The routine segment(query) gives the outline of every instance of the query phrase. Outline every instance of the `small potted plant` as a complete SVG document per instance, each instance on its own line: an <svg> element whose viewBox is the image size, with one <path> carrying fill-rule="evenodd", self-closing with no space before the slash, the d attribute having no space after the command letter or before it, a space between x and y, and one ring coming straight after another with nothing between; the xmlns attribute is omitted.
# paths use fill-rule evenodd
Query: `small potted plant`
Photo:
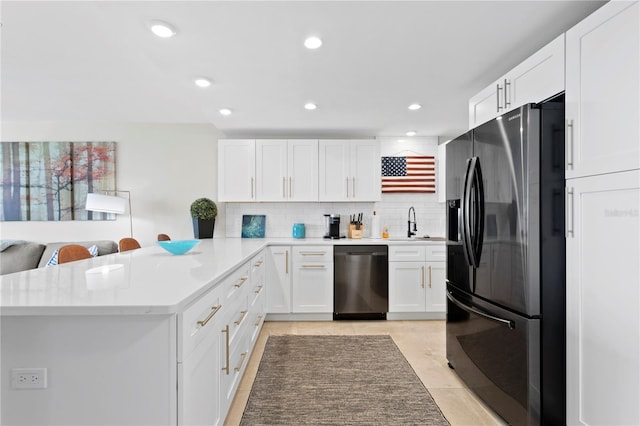
<svg viewBox="0 0 640 426"><path fill-rule="evenodd" d="M190 210L193 222L194 236L197 239L213 238L215 219L217 215L217 207L214 201L208 198L198 198L190 205Z"/></svg>

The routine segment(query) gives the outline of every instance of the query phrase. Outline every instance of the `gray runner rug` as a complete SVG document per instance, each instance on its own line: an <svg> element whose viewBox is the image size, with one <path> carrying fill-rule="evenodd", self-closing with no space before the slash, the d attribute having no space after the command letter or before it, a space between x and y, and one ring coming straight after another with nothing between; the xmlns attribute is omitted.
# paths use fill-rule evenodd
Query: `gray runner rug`
<svg viewBox="0 0 640 426"><path fill-rule="evenodd" d="M431 396L393 341L390 336L348 336L310 336L289 335L269 337L241 422L243 426L257 425L449 425Z"/></svg>

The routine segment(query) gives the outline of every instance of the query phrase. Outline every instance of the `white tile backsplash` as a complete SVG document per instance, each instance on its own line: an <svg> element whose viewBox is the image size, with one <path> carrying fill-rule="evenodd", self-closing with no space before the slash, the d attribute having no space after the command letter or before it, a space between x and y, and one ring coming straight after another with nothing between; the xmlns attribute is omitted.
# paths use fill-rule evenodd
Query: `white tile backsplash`
<svg viewBox="0 0 640 426"><path fill-rule="evenodd" d="M348 224L350 215L362 212L364 216L364 235L369 236L371 220L374 209L380 217L382 226L387 226L392 237L398 237L405 236L407 231L407 219L409 207L413 206L416 211L416 216L418 235L444 236L445 224L445 204L437 202L437 194L422 194L418 195L398 194L382 194L382 201L374 203L230 203L224 204L226 221L226 237L240 237L241 232L242 214L266 214L266 226L265 233L266 237L281 238L291 237L293 223L304 223L306 236L312 238L322 237L324 233L324 214L341 214L341 234L347 235Z"/></svg>

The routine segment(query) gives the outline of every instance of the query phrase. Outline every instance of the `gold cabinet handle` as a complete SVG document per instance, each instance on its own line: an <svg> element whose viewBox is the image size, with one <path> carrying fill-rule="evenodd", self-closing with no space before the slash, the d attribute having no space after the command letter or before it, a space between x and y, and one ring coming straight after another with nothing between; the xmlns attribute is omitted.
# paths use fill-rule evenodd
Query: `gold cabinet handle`
<svg viewBox="0 0 640 426"><path fill-rule="evenodd" d="M283 198L286 198L286 179L283 175L282 182Z"/></svg>
<svg viewBox="0 0 640 426"><path fill-rule="evenodd" d="M242 310L244 311L240 311L240 312L242 315L240 319L233 322L235 323L233 324L240 325L246 316L248 311L246 310Z"/></svg>
<svg viewBox="0 0 640 426"><path fill-rule="evenodd" d="M257 318L257 320L255 324L255 327L258 327L260 324L262 320L263 316L261 315L260 314Z"/></svg>
<svg viewBox="0 0 640 426"><path fill-rule="evenodd" d="M248 353L246 350L245 352L241 353L241 359L240 364L236 367L233 369L237 372L239 372L240 371Z"/></svg>
<svg viewBox="0 0 640 426"><path fill-rule="evenodd" d="M212 310L207 317L203 320L199 320L198 319L197 324L203 327L207 324L220 309L222 305L217 305L219 306L214 306L211 308Z"/></svg>
<svg viewBox="0 0 640 426"><path fill-rule="evenodd" d="M428 269L429 273L429 288L432 288L432 266L430 265Z"/></svg>
<svg viewBox="0 0 640 426"><path fill-rule="evenodd" d="M327 254L324 252L301 252L299 253L303 256L324 256Z"/></svg>
<svg viewBox="0 0 640 426"><path fill-rule="evenodd" d="M257 294L259 294L262 290L263 289L263 285L259 285L261 286L257 286L255 291L253 291Z"/></svg>
<svg viewBox="0 0 640 426"><path fill-rule="evenodd" d="M254 197L254 179L255 178L251 177L251 199L255 198Z"/></svg>
<svg viewBox="0 0 640 426"><path fill-rule="evenodd" d="M292 184L292 177L289 177L289 197L291 198L293 197Z"/></svg>
<svg viewBox="0 0 640 426"><path fill-rule="evenodd" d="M239 281L235 284L233 285L238 288L242 286L248 279L248 276L243 276L245 277L241 277Z"/></svg>
<svg viewBox="0 0 640 426"><path fill-rule="evenodd" d="M315 264L306 264L301 266L303 267L301 268L314 268L318 269L321 268L323 269L327 267L323 264L313 265Z"/></svg>
<svg viewBox="0 0 640 426"><path fill-rule="evenodd" d="M288 250L285 250L285 273L288 274Z"/></svg>
<svg viewBox="0 0 640 426"><path fill-rule="evenodd" d="M263 261L261 260L259 261L258 261L253 265L256 267L260 267L263 263Z"/></svg>
<svg viewBox="0 0 640 426"><path fill-rule="evenodd" d="M421 287L424 288L425 288L425 267L423 266L421 266Z"/></svg>
<svg viewBox="0 0 640 426"><path fill-rule="evenodd" d="M226 334L226 367L221 368L223 372L224 370L228 376L230 372L229 367L230 369L230 353L229 338L230 340L229 331L229 327L227 324L225 328L221 331Z"/></svg>

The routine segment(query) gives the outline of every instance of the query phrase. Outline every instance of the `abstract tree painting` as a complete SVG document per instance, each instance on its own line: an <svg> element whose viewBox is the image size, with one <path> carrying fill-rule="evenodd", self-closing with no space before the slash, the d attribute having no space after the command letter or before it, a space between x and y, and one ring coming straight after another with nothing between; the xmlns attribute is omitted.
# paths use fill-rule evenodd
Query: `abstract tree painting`
<svg viewBox="0 0 640 426"><path fill-rule="evenodd" d="M1 142L0 147L0 159L2 166L2 192L0 214L0 221L47 221L88 220L112 218L84 210L87 193L115 189L115 142Z"/></svg>

